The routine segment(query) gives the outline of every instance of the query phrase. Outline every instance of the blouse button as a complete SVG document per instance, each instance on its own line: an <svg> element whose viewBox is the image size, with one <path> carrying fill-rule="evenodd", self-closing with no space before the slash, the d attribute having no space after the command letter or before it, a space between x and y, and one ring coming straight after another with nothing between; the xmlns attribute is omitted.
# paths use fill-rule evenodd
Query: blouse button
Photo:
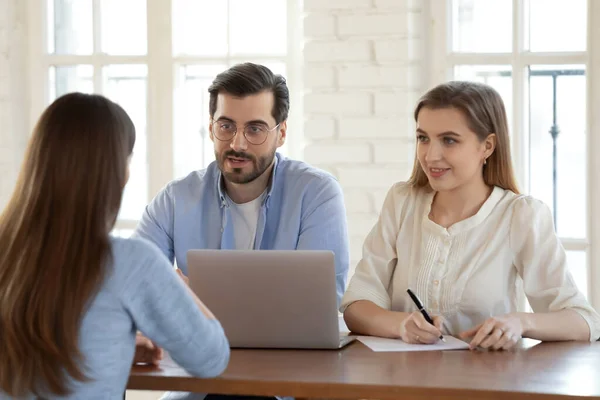
<svg viewBox="0 0 600 400"><path fill-rule="evenodd" d="M439 285L439 280L435 280L433 281L434 285L437 285L435 286Z"/></svg>

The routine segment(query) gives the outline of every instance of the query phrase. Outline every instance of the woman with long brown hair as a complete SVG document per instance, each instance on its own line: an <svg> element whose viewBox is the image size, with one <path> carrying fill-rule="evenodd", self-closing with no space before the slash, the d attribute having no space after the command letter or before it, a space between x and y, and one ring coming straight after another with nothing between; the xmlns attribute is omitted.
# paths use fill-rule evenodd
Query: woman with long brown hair
<svg viewBox="0 0 600 400"><path fill-rule="evenodd" d="M150 243L139 239L123 239L110 237L120 207L123 190L128 178L129 161L135 141L135 131L132 121L120 106L99 95L71 93L57 99L44 111L33 132L15 190L0 219L0 397L31 398L122 398L134 355L137 330L168 352L181 365L196 376L212 376L220 374L228 363L229 346L220 324L177 275L164 255Z"/></svg>
<svg viewBox="0 0 600 400"><path fill-rule="evenodd" d="M469 341L471 348L509 349L523 336L541 340L597 340L600 336L600 317L577 288L569 272L565 252L554 230L551 212L543 203L529 196L519 195L512 168L507 118L502 99L494 89L486 85L472 82L448 82L435 87L422 97L415 110L417 148L412 175L408 181L395 184L389 191L378 221L366 239L362 258L343 298L341 309L348 327L354 332L370 335L397 338L409 343L434 343L445 333ZM517 313L517 278L522 279L524 290L534 313ZM437 315L429 322L418 310L407 289L412 290L430 313Z"/></svg>

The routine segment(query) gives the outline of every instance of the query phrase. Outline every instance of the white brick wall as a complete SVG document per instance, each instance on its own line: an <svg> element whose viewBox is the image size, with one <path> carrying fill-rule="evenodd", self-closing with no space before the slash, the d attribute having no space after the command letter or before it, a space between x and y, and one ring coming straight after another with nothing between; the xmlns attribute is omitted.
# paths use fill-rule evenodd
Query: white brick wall
<svg viewBox="0 0 600 400"><path fill-rule="evenodd" d="M27 46L26 35L26 2L21 0L1 0L0 5L0 210L4 207L12 192L24 150L26 145L28 112L27 101L29 90L27 86L26 65Z"/></svg>
<svg viewBox="0 0 600 400"><path fill-rule="evenodd" d="M424 37L420 31L424 24L419 0L304 0L305 11L304 28L305 137L308 143L304 153L306 161L331 172L338 177L345 193L351 246L351 270L360 257L363 240L375 222L387 191L393 182L406 179L411 171L414 152L414 123L412 117L413 107L423 88L421 72Z"/></svg>

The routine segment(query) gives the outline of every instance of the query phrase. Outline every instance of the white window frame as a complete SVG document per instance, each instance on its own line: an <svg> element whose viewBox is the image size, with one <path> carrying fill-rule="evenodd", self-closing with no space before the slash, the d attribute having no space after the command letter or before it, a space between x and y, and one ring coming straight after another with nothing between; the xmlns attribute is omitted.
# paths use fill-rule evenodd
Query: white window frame
<svg viewBox="0 0 600 400"><path fill-rule="evenodd" d="M48 70L51 65L70 65L85 64L94 66L94 90L101 92L103 83L101 66L115 64L144 64L148 66L147 85L147 128L148 202L174 177L174 157L173 150L175 122L174 117L175 91L177 86L175 71L179 65L185 65L220 62L228 65L233 62L254 61L283 61L286 65L286 73L291 103L288 125L289 134L286 140L287 156L302 160L304 143L302 132L303 124L301 56L302 23L301 16L301 3L297 0L281 0L287 2L287 53L284 57L249 54L242 57L220 57L172 56L172 0L147 0L147 54L139 56L117 56L100 53L100 5L102 0L93 0L93 15L94 53L90 55L56 55L47 53L47 0L28 0L28 20L30 95L29 132L31 132L38 118L46 106L49 93ZM115 227L119 230L134 230L139 221L119 219Z"/></svg>
<svg viewBox="0 0 600 400"><path fill-rule="evenodd" d="M525 0L513 0L513 35L512 52L499 54L479 53L454 53L450 51L452 42L451 25L451 0L429 0L426 10L430 53L427 62L429 69L426 81L428 88L453 78L453 66L469 64L482 65L511 65L513 101L512 112L512 150L515 169L520 188L529 189L529 147L527 134L529 120L524 106L527 98L526 71L528 64L582 64L586 65L587 91L587 155L588 159L587 178L588 191L587 202L588 228L587 239L560 238L565 250L587 250L588 299L595 308L600 310L600 208L600 160L598 156L600 152L600 1L588 0L588 14L587 31L588 47L586 52L551 53L529 52L524 50L525 20Z"/></svg>

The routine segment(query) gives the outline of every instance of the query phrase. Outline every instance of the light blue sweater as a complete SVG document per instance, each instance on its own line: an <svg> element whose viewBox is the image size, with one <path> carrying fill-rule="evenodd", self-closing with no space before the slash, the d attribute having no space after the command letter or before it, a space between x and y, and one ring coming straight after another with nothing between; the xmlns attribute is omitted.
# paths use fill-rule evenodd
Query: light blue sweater
<svg viewBox="0 0 600 400"><path fill-rule="evenodd" d="M175 361L193 375L201 377L213 377L221 374L228 364L230 352L229 345L219 322L205 317L196 305L193 299L167 259L155 246L142 239L130 239L112 238L113 261L105 281L83 318L80 333L80 349L85 358L85 373L93 380L87 383L73 382L73 392L68 399L122 399L134 356L136 331L139 330L168 352ZM9 398L0 393L0 400Z"/></svg>

